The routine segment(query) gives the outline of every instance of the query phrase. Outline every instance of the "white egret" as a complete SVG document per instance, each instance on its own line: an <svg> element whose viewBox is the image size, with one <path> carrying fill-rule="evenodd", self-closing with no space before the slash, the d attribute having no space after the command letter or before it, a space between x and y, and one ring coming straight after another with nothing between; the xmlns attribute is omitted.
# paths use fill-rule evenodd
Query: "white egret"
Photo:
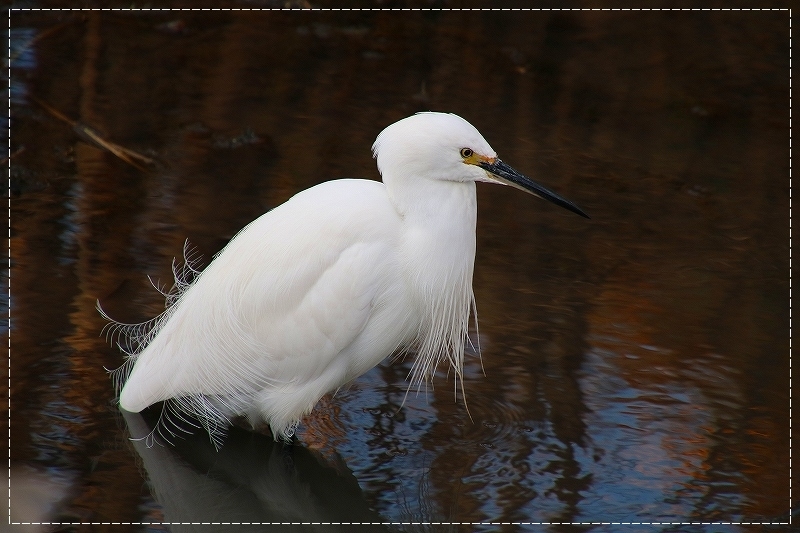
<svg viewBox="0 0 800 533"><path fill-rule="evenodd" d="M474 306L472 282L476 242L476 181L512 185L589 218L579 207L519 173L502 161L474 126L452 113L418 113L388 126L378 136L372 148L383 182L353 179L331 180L301 192L243 228L195 280L188 282L177 271L175 291L167 296L168 309L148 323L129 325L112 322L112 329L128 338L128 361L119 370L120 407L135 413L164 400L165 412L182 418L185 412L201 422L216 444L231 420L243 417L254 426L268 424L275 438L290 439L301 418L310 412L320 398L368 371L388 356L404 349L415 354L409 388L431 379L440 363L447 362L463 388L463 361L470 313Z"/></svg>

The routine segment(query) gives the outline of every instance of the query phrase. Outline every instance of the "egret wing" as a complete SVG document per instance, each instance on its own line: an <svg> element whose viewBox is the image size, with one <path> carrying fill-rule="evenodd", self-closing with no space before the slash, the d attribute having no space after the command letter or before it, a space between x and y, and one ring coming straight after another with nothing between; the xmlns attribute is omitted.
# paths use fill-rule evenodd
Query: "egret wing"
<svg viewBox="0 0 800 533"><path fill-rule="evenodd" d="M360 180L339 180L308 189L251 223L234 238L180 298L156 337L136 358L135 365L121 393L120 402L125 410L136 411L168 398L196 395L215 396L239 411L252 405L263 412L274 408L276 395L285 397L284 411L307 411L327 391L334 388L360 365L347 360L347 348L357 339L373 315L376 304L392 284L385 274L393 271L392 241L398 233L397 216L389 203L382 183Z"/></svg>

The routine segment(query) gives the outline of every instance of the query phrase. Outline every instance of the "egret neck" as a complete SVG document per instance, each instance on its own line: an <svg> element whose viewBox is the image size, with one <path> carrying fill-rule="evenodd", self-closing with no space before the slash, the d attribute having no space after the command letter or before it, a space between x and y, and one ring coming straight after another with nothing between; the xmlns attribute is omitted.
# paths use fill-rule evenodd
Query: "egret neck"
<svg viewBox="0 0 800 533"><path fill-rule="evenodd" d="M449 181L421 179L395 181L389 176L384 175L390 200L402 218L402 227L399 257L404 258L402 264L409 294L420 310L418 332L416 342L417 354L411 374L411 386L419 386L423 381L432 379L439 363L447 361L455 373L457 385L462 385L464 348L468 330L470 310L474 305L472 282L476 244L477 201L475 183L471 181Z"/></svg>

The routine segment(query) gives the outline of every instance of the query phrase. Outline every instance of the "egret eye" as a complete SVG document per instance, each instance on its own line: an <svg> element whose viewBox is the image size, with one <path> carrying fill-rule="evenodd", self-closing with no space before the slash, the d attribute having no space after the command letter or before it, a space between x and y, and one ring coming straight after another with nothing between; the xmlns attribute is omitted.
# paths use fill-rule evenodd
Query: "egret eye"
<svg viewBox="0 0 800 533"><path fill-rule="evenodd" d="M471 157L474 153L472 149L466 148L461 148L460 153L461 157L466 159L467 158Z"/></svg>

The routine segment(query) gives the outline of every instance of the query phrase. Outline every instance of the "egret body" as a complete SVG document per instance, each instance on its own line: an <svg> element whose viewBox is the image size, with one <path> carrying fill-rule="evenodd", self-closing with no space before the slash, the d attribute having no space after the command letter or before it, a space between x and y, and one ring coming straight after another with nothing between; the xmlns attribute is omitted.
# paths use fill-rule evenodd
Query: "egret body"
<svg viewBox="0 0 800 533"><path fill-rule="evenodd" d="M501 161L482 135L465 120L453 114L419 113L388 126L379 135L372 147L383 182L352 179L329 181L301 192L243 228L192 283L184 283L176 276L179 294L168 297L169 306L163 314L144 325L114 325L132 345L127 363L120 369L122 388L119 398L121 408L134 413L160 401L179 417L184 412L194 416L216 439L233 418L244 417L254 425L268 423L275 438L290 438L300 419L310 412L319 399L371 369L391 354L405 349L415 354L410 379L412 387L432 378L440 362L451 366L457 382L462 381L464 353L470 313L474 306L472 282L476 242L476 181L513 185L585 216L578 207L520 174Z"/></svg>

